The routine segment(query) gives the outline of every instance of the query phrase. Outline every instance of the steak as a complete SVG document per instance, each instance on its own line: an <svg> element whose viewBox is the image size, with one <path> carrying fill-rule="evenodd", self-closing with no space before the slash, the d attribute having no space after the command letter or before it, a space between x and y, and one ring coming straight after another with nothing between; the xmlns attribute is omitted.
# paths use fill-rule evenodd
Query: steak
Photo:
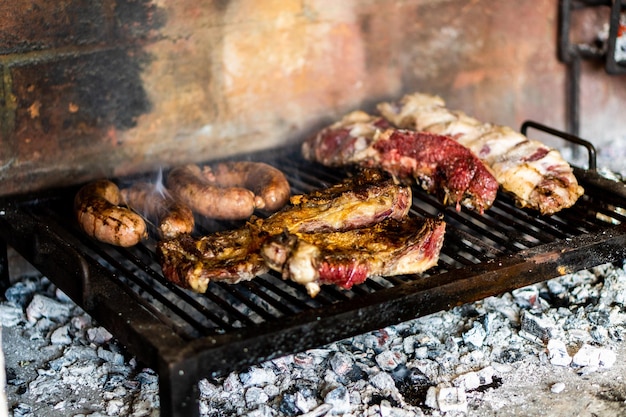
<svg viewBox="0 0 626 417"><path fill-rule="evenodd" d="M413 217L407 217L399 220L390 218L372 226L343 232L309 233L284 233L268 239L262 247L261 252L271 269L281 272L283 279L289 279L306 287L308 293L313 297L320 291L320 284L334 284L347 289L373 276L388 276L420 273L437 264L445 233L445 222L440 219L425 219Z"/></svg>
<svg viewBox="0 0 626 417"><path fill-rule="evenodd" d="M404 96L399 103L379 103L378 109L388 121L397 127L448 135L473 152L489 167L504 191L512 195L518 206L537 210L542 214L549 215L572 206L584 192L583 188L579 185L571 167L556 149L551 148L536 140L532 140L508 127L487 123L483 123L459 111L452 111L446 108L444 100L440 97L426 94L416 93Z"/></svg>
<svg viewBox="0 0 626 417"><path fill-rule="evenodd" d="M269 238L283 233L336 232L370 226L388 218L400 219L406 216L411 204L411 192L410 187L400 185L387 173L377 170L366 169L336 185L304 195L292 196L290 205L275 213L266 219L255 217L238 229L213 233L198 238L187 234L157 243L157 253L165 278L180 286L203 294L211 281L234 283L252 279L256 276L269 271L269 267L261 254L261 247Z"/></svg>
<svg viewBox="0 0 626 417"><path fill-rule="evenodd" d="M263 240L253 224L238 229L214 233L198 238L193 237L189 234L179 235L173 239L157 242L157 252L164 276L170 281L179 286L200 293L206 292L208 286L211 281L219 281L231 284L252 279L258 275L268 272L269 268L259 252Z"/></svg>
<svg viewBox="0 0 626 417"><path fill-rule="evenodd" d="M371 167L379 167L404 180L415 180L425 190L438 196L445 205L454 205L459 211L462 206L482 212L490 207L495 199L499 185L490 171L476 155L450 137L446 136L390 128L390 123L381 117L373 116L361 111L357 111L348 114L341 120L325 128L304 142L302 146L302 153L305 158L329 166L357 165Z"/></svg>
<svg viewBox="0 0 626 417"><path fill-rule="evenodd" d="M405 217L409 210L412 203L412 193L410 187L398 183L390 174L379 169L363 169L345 180L335 185L306 194L295 195L291 197L289 206L262 221L259 226L266 234L275 235L281 233L285 230L292 232L303 232L342 231L371 225L388 217L399 219Z"/></svg>

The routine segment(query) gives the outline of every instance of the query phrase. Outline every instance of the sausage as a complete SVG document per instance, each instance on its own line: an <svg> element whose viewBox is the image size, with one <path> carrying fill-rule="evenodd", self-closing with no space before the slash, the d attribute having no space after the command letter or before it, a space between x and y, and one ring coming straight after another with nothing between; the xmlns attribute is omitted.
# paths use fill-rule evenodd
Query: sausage
<svg viewBox="0 0 626 417"><path fill-rule="evenodd" d="M75 196L74 207L78 222L82 230L90 236L100 241L114 245L125 247L133 246L147 236L146 224L142 217L128 208L119 206L121 197L119 189L115 183L105 179L100 179L84 185Z"/></svg>
<svg viewBox="0 0 626 417"><path fill-rule="evenodd" d="M195 223L193 212L189 207L178 201L168 194L166 190L161 191L153 184L145 182L138 182L127 188L121 189L121 197L126 205L150 219L154 219L158 225L158 231L161 238L166 239L171 239L185 233L192 233Z"/></svg>
<svg viewBox="0 0 626 417"><path fill-rule="evenodd" d="M255 208L268 212L274 212L281 208L288 202L290 195L290 187L289 183L282 172L276 168L268 164L260 162L242 161L226 162L217 164L213 169L205 166L203 173L207 179L223 187L242 187L251 190L255 195Z"/></svg>
<svg viewBox="0 0 626 417"><path fill-rule="evenodd" d="M199 214L210 218L227 220L248 219L252 214L256 206L254 193L246 188L238 187L225 187L210 181L203 174L199 166L191 164L172 169L167 177L166 184L173 196Z"/></svg>

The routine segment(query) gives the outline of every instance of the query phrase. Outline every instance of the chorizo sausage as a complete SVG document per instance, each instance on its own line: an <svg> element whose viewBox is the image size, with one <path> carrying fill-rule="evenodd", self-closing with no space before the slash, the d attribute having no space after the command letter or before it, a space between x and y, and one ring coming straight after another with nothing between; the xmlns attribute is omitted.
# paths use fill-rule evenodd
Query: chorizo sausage
<svg viewBox="0 0 626 417"><path fill-rule="evenodd" d="M214 168L205 167L203 173L206 178L223 187L242 187L251 190L255 195L255 208L268 212L274 212L281 208L288 202L290 195L290 187L289 183L282 172L276 168L268 164L260 162L244 161L236 161L232 162L226 162L217 164Z"/></svg>
<svg viewBox="0 0 626 417"><path fill-rule="evenodd" d="M201 215L211 218L225 220L233 220L250 218L255 208L255 196L253 192L245 188L239 187L225 187L212 182L204 176L200 167L194 164L190 164L172 169L167 177L167 187L174 197Z"/></svg>
<svg viewBox="0 0 626 417"><path fill-rule="evenodd" d="M121 195L122 199L126 205L150 219L154 219L158 225L158 231L161 238L170 239L182 234L189 233L193 231L195 223L193 212L189 207L176 200L168 194L166 190L161 191L153 184L145 182L138 182L127 188L121 189Z"/></svg>
<svg viewBox="0 0 626 417"><path fill-rule="evenodd" d="M142 217L128 208L120 206L120 191L116 184L106 179L100 179L84 185L75 196L74 207L78 222L82 230L90 236L100 241L114 245L126 247L135 245L147 236L146 225Z"/></svg>

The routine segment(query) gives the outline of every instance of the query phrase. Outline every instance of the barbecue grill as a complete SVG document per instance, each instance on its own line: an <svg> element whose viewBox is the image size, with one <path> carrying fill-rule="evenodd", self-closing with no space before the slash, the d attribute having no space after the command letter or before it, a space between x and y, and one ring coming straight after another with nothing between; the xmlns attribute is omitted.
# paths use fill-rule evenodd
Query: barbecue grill
<svg viewBox="0 0 626 417"><path fill-rule="evenodd" d="M163 276L155 255L156 231L152 229L149 239L134 247L122 248L96 242L81 232L74 218L72 206L77 187L48 190L34 194L6 197L0 200L0 234L4 244L12 247L109 331L136 357L159 374L161 416L191 416L199 414L197 384L200 379L220 376L279 356L304 350L532 284L561 275L626 258L626 188L620 183L603 178L596 172L594 147L586 141L533 122L525 122L521 130L536 129L585 147L589 157L587 169L575 168L575 173L586 191L574 207L548 217L518 208L508 196L500 194L493 207L484 214L442 206L437 199L415 188L411 215L428 217L443 214L448 226L438 266L418 276L376 277L347 291L327 285L312 299L301 285L281 280L279 274L271 273L234 285L211 282L206 294L195 294L169 283ZM264 161L281 168L288 178L294 195L339 182L348 173L341 169L331 169L303 160L296 146L239 156L243 159ZM196 233L201 234L238 226L234 223L199 219ZM157 172L117 179L122 184L138 180L157 180ZM8 283L7 256L2 259L4 285Z"/></svg>

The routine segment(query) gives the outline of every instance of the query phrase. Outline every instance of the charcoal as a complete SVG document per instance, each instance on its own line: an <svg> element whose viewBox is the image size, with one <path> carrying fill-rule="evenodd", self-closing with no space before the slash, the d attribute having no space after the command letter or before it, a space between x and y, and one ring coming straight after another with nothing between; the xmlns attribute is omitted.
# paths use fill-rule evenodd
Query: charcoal
<svg viewBox="0 0 626 417"><path fill-rule="evenodd" d="M572 359L572 365L583 367L591 367L595 368L600 367L607 368L612 367L616 360L616 356L614 352L608 349L595 347L584 343L574 355Z"/></svg>
<svg viewBox="0 0 626 417"><path fill-rule="evenodd" d="M30 405L22 403L18 403L12 410L13 414L14 417L29 417L33 416L32 412L32 408Z"/></svg>
<svg viewBox="0 0 626 417"><path fill-rule="evenodd" d="M81 331L86 329L89 330L92 325L92 322L91 317L85 314L84 314L72 317L71 321L72 327L76 330Z"/></svg>
<svg viewBox="0 0 626 417"><path fill-rule="evenodd" d="M341 415L349 412L351 408L350 403L350 399L348 391L345 386L340 385L328 391L324 396L324 403L332 405L332 413Z"/></svg>
<svg viewBox="0 0 626 417"><path fill-rule="evenodd" d="M352 357L344 353L336 352L330 358L329 363L333 371L337 374L341 376L348 374L353 368L354 362Z"/></svg>
<svg viewBox="0 0 626 417"><path fill-rule="evenodd" d="M312 410L316 407L317 403L316 396L312 390L308 389L299 390L296 394L295 399L295 404L298 409L302 412L306 413Z"/></svg>
<svg viewBox="0 0 626 417"><path fill-rule="evenodd" d="M476 389L480 386L480 378L476 372L469 372L462 375L452 381L454 385L463 389L466 391L470 391Z"/></svg>
<svg viewBox="0 0 626 417"><path fill-rule="evenodd" d="M59 327L53 331L50 337L51 344L63 345L67 345L71 344L72 340L69 333L69 325L66 325Z"/></svg>
<svg viewBox="0 0 626 417"><path fill-rule="evenodd" d="M602 303L606 305L610 305L614 303L622 306L626 306L626 272L622 269L612 269L610 273L608 273L604 280L604 284L600 294Z"/></svg>
<svg viewBox="0 0 626 417"><path fill-rule="evenodd" d="M22 308L18 306L6 304L2 304L0 307L0 325L4 327L12 327L16 326L25 320L25 316Z"/></svg>
<svg viewBox="0 0 626 417"><path fill-rule="evenodd" d="M549 318L543 315L535 315L525 310L521 316L521 326L520 335L534 342L541 344L545 344L555 333L554 325Z"/></svg>
<svg viewBox="0 0 626 417"><path fill-rule="evenodd" d="M463 334L463 339L464 343L468 344L476 348L480 348L482 346L485 339L487 335L485 329L481 323L477 321L475 321L472 328Z"/></svg>
<svg viewBox="0 0 626 417"><path fill-rule="evenodd" d="M200 416L331 416L335 415L400 417L434 415L467 415L483 408L517 407L514 401L503 389L503 380L510 387L516 379L542 376L547 380L534 386L548 395L569 395L568 387L581 386L596 375L612 371L623 359L617 355L616 344L624 340L626 315L621 295L611 291L626 284L626 274L621 267L608 266L561 277L518 291L472 303L291 355L283 356L219 378L201 380L198 384ZM32 416L44 404L50 411L47 415L98 416L113 415L158 416L158 376L151 368L138 369L138 364L114 338L47 281L31 279L14 293L14 300L29 300L20 305L8 300L0 304L0 318L5 310L13 331L27 343L39 346L37 354L49 357L37 365L35 375L29 377L15 360L7 366L8 388L12 401L12 415ZM74 396L86 387L99 394L82 400ZM523 390L515 395L524 398Z"/></svg>
<svg viewBox="0 0 626 417"><path fill-rule="evenodd" d="M568 353L565 343L559 340L555 339L550 339L547 344L549 359L552 364L556 366L568 366L572 361L572 359Z"/></svg>
<svg viewBox="0 0 626 417"><path fill-rule="evenodd" d="M296 394L287 392L283 395L281 400L278 406L278 411L282 414L286 416L294 416L306 410L300 410L296 404Z"/></svg>
<svg viewBox="0 0 626 417"><path fill-rule="evenodd" d="M562 382L557 382L550 387L550 391L553 393L558 394L564 391L566 387L566 385Z"/></svg>
<svg viewBox="0 0 626 417"><path fill-rule="evenodd" d="M41 318L46 318L50 320L55 320L59 321L67 318L70 314L71 306L43 295L35 294L32 300L26 309L27 318L31 322L35 322Z"/></svg>
<svg viewBox="0 0 626 417"><path fill-rule="evenodd" d="M526 287L522 288L512 291L511 295L512 294L517 305L522 308L531 310L540 311L543 309L542 300L540 297L539 288L535 285Z"/></svg>
<svg viewBox="0 0 626 417"><path fill-rule="evenodd" d="M391 392L396 390L395 383L391 375L385 372L379 372L374 375L370 377L370 383L374 386L380 390L384 392Z"/></svg>
<svg viewBox="0 0 626 417"><path fill-rule="evenodd" d="M406 358L404 354L399 351L386 350L375 356L375 360L379 367L385 371L392 371L405 362L406 362Z"/></svg>
<svg viewBox="0 0 626 417"><path fill-rule="evenodd" d="M125 404L122 399L112 399L107 402L105 409L107 415L124 415L128 414L129 405Z"/></svg>
<svg viewBox="0 0 626 417"><path fill-rule="evenodd" d="M425 359L429 357L429 348L426 346L420 346L419 348L415 349L415 354L414 356L419 359Z"/></svg>
<svg viewBox="0 0 626 417"><path fill-rule="evenodd" d="M104 349L100 346L97 351L97 354L99 358L111 363L115 365L123 365L124 363L124 356L118 353L112 352L109 350Z"/></svg>
<svg viewBox="0 0 626 417"><path fill-rule="evenodd" d="M425 406L430 407L428 408L434 409L438 408L437 395L438 391L436 386L430 386L428 390L426 396L425 402Z"/></svg>
<svg viewBox="0 0 626 417"><path fill-rule="evenodd" d="M245 390L244 396L247 407L253 409L257 406L265 403L268 401L269 397L265 391L259 387L253 386Z"/></svg>
<svg viewBox="0 0 626 417"><path fill-rule="evenodd" d="M590 333L591 337L595 343L601 344L605 343L605 342L609 336L607 328L606 328L602 326L594 326L590 329Z"/></svg>
<svg viewBox="0 0 626 417"><path fill-rule="evenodd" d="M274 383L276 379L276 375L272 371L268 369L256 367L252 367L246 372L241 373L239 377L244 388L252 386L263 386L269 383Z"/></svg>
<svg viewBox="0 0 626 417"><path fill-rule="evenodd" d="M34 294L39 288L39 280L32 278L26 278L21 281L17 282L5 291L5 297L9 302L22 309L26 307L32 298Z"/></svg>
<svg viewBox="0 0 626 417"><path fill-rule="evenodd" d="M94 343L99 345L111 340L112 336L107 330L102 327L94 327L96 328L91 328L87 330L88 340Z"/></svg>

